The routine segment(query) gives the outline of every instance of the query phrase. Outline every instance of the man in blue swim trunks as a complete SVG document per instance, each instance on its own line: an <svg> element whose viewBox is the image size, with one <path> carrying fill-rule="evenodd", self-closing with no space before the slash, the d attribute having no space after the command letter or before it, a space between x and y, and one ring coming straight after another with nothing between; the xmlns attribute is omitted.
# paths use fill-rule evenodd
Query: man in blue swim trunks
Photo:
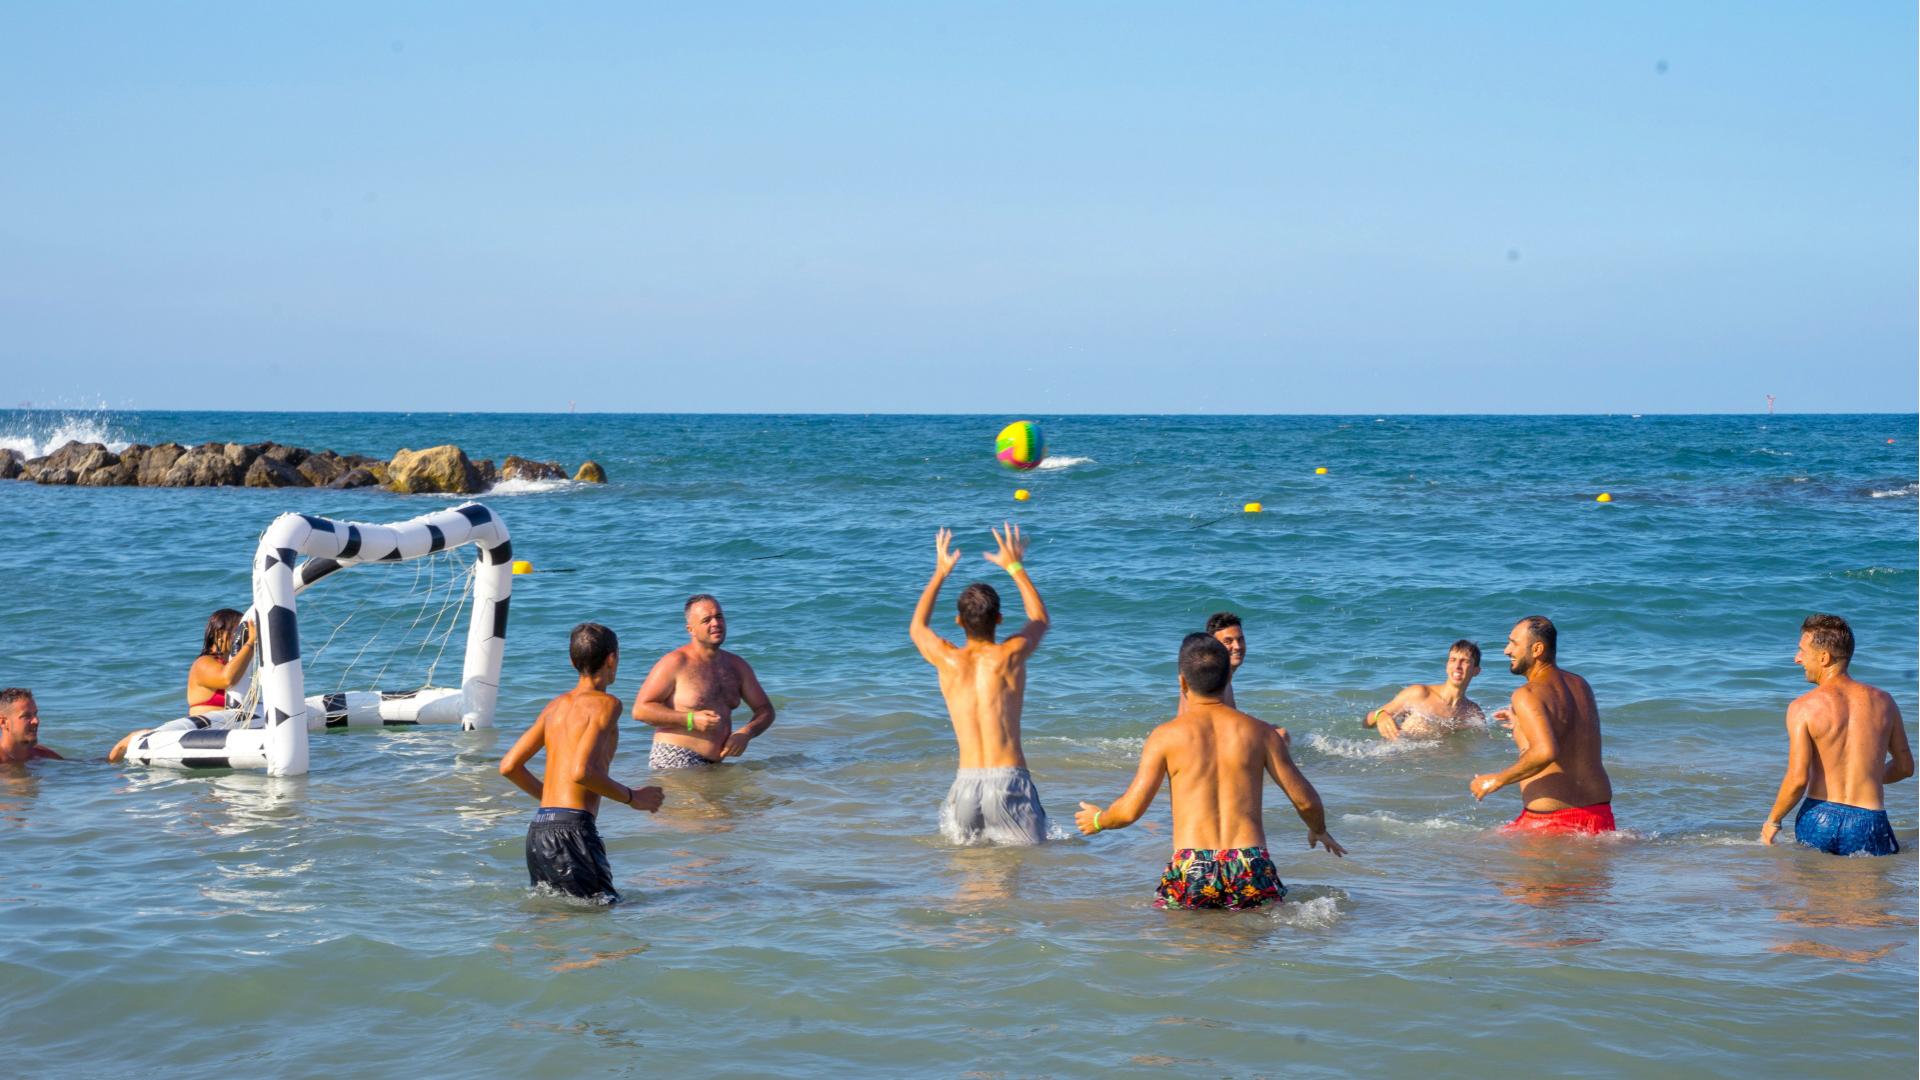
<svg viewBox="0 0 1920 1080"><path fill-rule="evenodd" d="M1852 631L1843 617L1817 613L1804 620L1795 659L1815 688L1794 701L1788 710L1789 760L1779 793L1759 836L1763 843L1772 844L1786 813L1800 802L1794 833L1798 842L1834 855L1892 855L1899 849L1884 808L1884 786L1914 775L1914 761L1901 714L1890 694L1849 677L1848 670L1855 645Z"/></svg>

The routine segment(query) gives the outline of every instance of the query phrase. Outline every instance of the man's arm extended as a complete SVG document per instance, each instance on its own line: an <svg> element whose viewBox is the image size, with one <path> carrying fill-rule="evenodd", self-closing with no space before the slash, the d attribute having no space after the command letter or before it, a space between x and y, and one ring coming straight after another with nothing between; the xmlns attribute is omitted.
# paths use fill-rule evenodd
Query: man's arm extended
<svg viewBox="0 0 1920 1080"><path fill-rule="evenodd" d="M1417 687L1409 686L1404 688L1386 705L1368 714L1363 720L1364 725L1371 728L1377 728L1382 737L1390 741L1399 738L1397 718L1408 709Z"/></svg>
<svg viewBox="0 0 1920 1080"><path fill-rule="evenodd" d="M941 655L952 648L951 644L931 629L931 617L938 593L960 557L959 551L950 548L952 534L949 529L941 528L936 533L936 567L916 606L910 627L910 637L923 657L931 663L938 663Z"/></svg>
<svg viewBox="0 0 1920 1080"><path fill-rule="evenodd" d="M1046 608L1022 561L1027 544L1018 527L1005 522L1003 531L993 532L999 550L983 557L1007 571L1020 592L1027 621L1025 625L1006 640L1021 653L1030 653L1036 649L1049 626Z"/></svg>
<svg viewBox="0 0 1920 1080"><path fill-rule="evenodd" d="M1555 763L1557 756L1557 746L1549 723L1534 693L1524 687L1514 693L1512 711L1515 742L1521 746L1521 754L1515 764L1497 773L1475 776L1471 783L1471 790L1477 801L1503 787L1529 779Z"/></svg>
<svg viewBox="0 0 1920 1080"><path fill-rule="evenodd" d="M1309 831L1308 843L1310 849L1316 845L1323 846L1331 853L1343 857L1346 851L1327 831L1324 806L1315 788L1299 770L1291 757L1288 741L1281 732L1275 731L1266 746L1266 765L1268 773L1286 794Z"/></svg>
<svg viewBox="0 0 1920 1080"><path fill-rule="evenodd" d="M1083 834L1090 835L1100 831L1123 828L1138 820L1151 805L1167 773L1166 756L1164 746L1165 738L1157 728L1147 739L1134 779L1125 793L1105 809L1082 800L1076 815L1076 823Z"/></svg>
<svg viewBox="0 0 1920 1080"><path fill-rule="evenodd" d="M759 683L751 667L745 660L735 656L731 660L738 665L741 681L742 700L752 709L752 720L732 733L720 755L724 758L741 756L749 741L764 733L774 722L775 711L768 696Z"/></svg>
<svg viewBox="0 0 1920 1080"><path fill-rule="evenodd" d="M681 653L677 649L663 657L652 668L637 693L632 714L634 719L660 730L678 733L703 734L717 730L726 719L713 710L677 710L672 702L679 670L682 662Z"/></svg>
<svg viewBox="0 0 1920 1080"><path fill-rule="evenodd" d="M499 765L500 773L523 791L538 801L544 800L542 779L526 768L529 761L545 747L545 721L548 711L554 706L550 703L531 726L524 732L503 757Z"/></svg>
<svg viewBox="0 0 1920 1080"><path fill-rule="evenodd" d="M1786 721L1789 743L1789 757L1785 773L1774 802L1762 827L1759 840L1764 844L1771 844L1786 814L1800 802L1808 785L1811 765L1815 750L1808 723L1810 707L1797 701L1788 708Z"/></svg>

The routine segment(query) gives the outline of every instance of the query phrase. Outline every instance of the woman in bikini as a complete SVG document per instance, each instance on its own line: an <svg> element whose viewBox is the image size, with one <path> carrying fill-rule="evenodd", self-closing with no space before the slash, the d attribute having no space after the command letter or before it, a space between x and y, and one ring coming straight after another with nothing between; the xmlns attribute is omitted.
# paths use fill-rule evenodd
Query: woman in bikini
<svg viewBox="0 0 1920 1080"><path fill-rule="evenodd" d="M190 667L186 693L189 717L197 717L238 705L228 700L228 689L244 675L253 657L257 628L248 623L236 650L235 636L242 628L242 612L223 608L210 615L204 631L202 651ZM109 752L108 762L120 762L133 740L154 729L138 729L120 740Z"/></svg>

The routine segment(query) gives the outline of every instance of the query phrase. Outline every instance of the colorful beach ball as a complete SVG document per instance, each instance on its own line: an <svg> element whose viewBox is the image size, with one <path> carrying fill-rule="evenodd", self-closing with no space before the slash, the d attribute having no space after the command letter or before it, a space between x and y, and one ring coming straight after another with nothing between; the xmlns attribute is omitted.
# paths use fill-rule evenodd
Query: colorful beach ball
<svg viewBox="0 0 1920 1080"><path fill-rule="evenodd" d="M1022 420L1010 424L1000 432L996 440L996 457L1004 467L1022 470L1029 470L1037 467L1045 456L1044 440L1040 429L1034 422Z"/></svg>

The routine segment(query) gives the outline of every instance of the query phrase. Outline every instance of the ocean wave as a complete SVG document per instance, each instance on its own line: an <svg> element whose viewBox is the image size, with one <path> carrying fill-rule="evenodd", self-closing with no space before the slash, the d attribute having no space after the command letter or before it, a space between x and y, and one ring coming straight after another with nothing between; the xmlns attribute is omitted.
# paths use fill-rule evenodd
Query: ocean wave
<svg viewBox="0 0 1920 1080"><path fill-rule="evenodd" d="M1792 452L1774 450L1770 448L1762 447L1752 452L1756 454L1779 457L1785 457L1794 456Z"/></svg>
<svg viewBox="0 0 1920 1080"><path fill-rule="evenodd" d="M1274 921L1292 927L1308 929L1327 929L1337 924L1343 916L1338 897L1330 894L1296 902L1285 902L1273 905L1268 909Z"/></svg>
<svg viewBox="0 0 1920 1080"><path fill-rule="evenodd" d="M1303 745L1327 756L1351 759L1376 759L1404 754L1441 745L1438 740L1411 739L1388 740L1375 736L1360 738L1332 736L1314 731L1300 740Z"/></svg>
<svg viewBox="0 0 1920 1080"><path fill-rule="evenodd" d="M1368 813L1346 813L1340 816L1343 822L1375 824L1384 827L1387 831L1399 833L1444 832L1473 832L1482 831L1482 827L1471 823L1436 817L1414 820L1408 820L1383 811Z"/></svg>
<svg viewBox="0 0 1920 1080"><path fill-rule="evenodd" d="M586 486L583 482L566 479L528 479L516 478L497 482L485 494L492 496L509 496L544 493Z"/></svg>
<svg viewBox="0 0 1920 1080"><path fill-rule="evenodd" d="M1870 497L1875 499L1886 498L1914 497L1920 494L1920 482L1914 482L1895 489L1873 489L1869 491Z"/></svg>
<svg viewBox="0 0 1920 1080"><path fill-rule="evenodd" d="M1041 470L1052 470L1065 469L1080 465L1096 463L1094 458L1080 456L1048 456L1041 461L1037 467Z"/></svg>
<svg viewBox="0 0 1920 1080"><path fill-rule="evenodd" d="M71 441L105 444L109 450L117 454L132 444L111 426L111 422L104 416L99 414L64 414L46 418L42 423L25 422L23 427L0 432L0 449L14 450L29 459L46 456Z"/></svg>

